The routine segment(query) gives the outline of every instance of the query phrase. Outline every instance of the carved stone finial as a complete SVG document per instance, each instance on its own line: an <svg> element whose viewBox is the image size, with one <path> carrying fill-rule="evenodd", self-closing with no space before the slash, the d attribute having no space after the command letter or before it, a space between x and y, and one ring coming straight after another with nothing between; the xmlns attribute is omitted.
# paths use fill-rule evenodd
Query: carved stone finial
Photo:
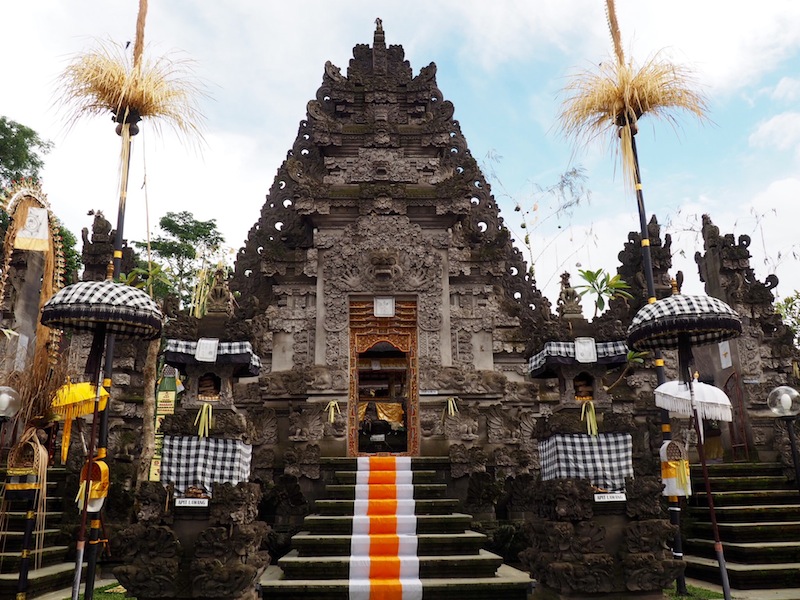
<svg viewBox="0 0 800 600"><path fill-rule="evenodd" d="M582 317L582 308L580 302L580 296L570 284L570 274L566 272L561 275L561 289L557 303L557 311L561 317L566 319L578 317Z"/></svg>

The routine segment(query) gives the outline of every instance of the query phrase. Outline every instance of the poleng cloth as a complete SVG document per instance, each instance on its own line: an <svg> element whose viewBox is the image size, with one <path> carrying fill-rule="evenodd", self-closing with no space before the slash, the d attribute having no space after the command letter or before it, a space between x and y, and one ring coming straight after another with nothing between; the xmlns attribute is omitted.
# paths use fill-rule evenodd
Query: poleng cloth
<svg viewBox="0 0 800 600"><path fill-rule="evenodd" d="M542 350L529 359L529 372L532 377L536 377L546 371L547 364L577 364L575 348L575 342L568 342L547 342ZM628 347L622 340L613 342L596 342L595 346L598 364L623 364L627 362Z"/></svg>
<svg viewBox="0 0 800 600"><path fill-rule="evenodd" d="M174 484L176 492L184 493L189 486L204 488L210 495L213 483L237 483L249 480L252 451L252 446L238 440L188 436L174 436L164 435L161 469L161 482Z"/></svg>
<svg viewBox="0 0 800 600"><path fill-rule="evenodd" d="M541 469L542 480L561 478L574 478L589 479L594 486L605 490L619 492L625 489L625 477L633 477L632 452L632 436L626 433L606 433L595 436L580 434L557 434L540 441Z"/></svg>
<svg viewBox="0 0 800 600"><path fill-rule="evenodd" d="M261 364L260 358L254 353L251 342L240 341L236 342L219 342L216 349L215 364L231 364L239 366L235 374L241 376L247 375L254 376L259 375ZM172 366L205 364L196 358L198 340L188 340L168 339L165 350L165 362Z"/></svg>

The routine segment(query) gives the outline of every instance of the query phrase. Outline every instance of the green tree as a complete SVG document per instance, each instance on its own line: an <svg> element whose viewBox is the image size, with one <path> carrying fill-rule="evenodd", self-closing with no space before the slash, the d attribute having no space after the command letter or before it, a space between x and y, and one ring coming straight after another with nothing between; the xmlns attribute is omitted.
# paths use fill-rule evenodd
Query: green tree
<svg viewBox="0 0 800 600"><path fill-rule="evenodd" d="M631 287L617 274L612 277L602 269L594 271L588 270L579 270L579 275L588 283L574 287L583 296L591 292L595 298L594 302L595 306L594 317L605 309L606 303L616 298L630 299L632 296L627 290Z"/></svg>
<svg viewBox="0 0 800 600"><path fill-rule="evenodd" d="M214 256L220 249L224 239L217 227L215 219L204 221L197 220L190 211L168 212L158 222L162 233L150 240L150 251L157 261L161 261L163 269L171 283L172 289L178 296L184 308L191 303L192 293L198 281L198 275L212 260ZM138 248L147 248L147 242L136 242Z"/></svg>
<svg viewBox="0 0 800 600"><path fill-rule="evenodd" d="M0 117L0 186L6 187L13 181L23 178L31 178L38 179L39 174L44 165L43 156L51 150L53 145L50 141L44 140L32 129L9 119L5 117Z"/></svg>
<svg viewBox="0 0 800 600"><path fill-rule="evenodd" d="M52 149L53 143L43 139L32 129L5 117L0 117L0 189L7 187L14 181L25 178L38 180L44 164L43 156ZM76 249L77 241L73 233L59 222L59 228L65 260L65 278L68 283L76 280L81 266L80 256ZM5 210L0 209L0 238L4 237L8 224L9 218Z"/></svg>
<svg viewBox="0 0 800 600"><path fill-rule="evenodd" d="M794 335L794 342L795 346L800 347L800 291L795 290L794 292L783 299L775 303L775 309L780 315L785 325L791 330Z"/></svg>

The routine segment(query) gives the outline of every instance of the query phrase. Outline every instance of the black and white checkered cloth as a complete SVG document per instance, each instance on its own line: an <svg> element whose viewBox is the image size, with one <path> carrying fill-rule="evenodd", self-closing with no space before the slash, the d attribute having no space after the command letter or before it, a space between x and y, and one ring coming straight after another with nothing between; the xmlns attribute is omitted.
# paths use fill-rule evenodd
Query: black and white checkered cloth
<svg viewBox="0 0 800 600"><path fill-rule="evenodd" d="M166 436L163 441L161 472L161 482L166 483L173 483L177 492L184 493L189 486L200 487L211 493L213 483L222 483L229 482L233 484L249 480L252 451L252 446L236 440L189 436Z"/></svg>
<svg viewBox="0 0 800 600"><path fill-rule="evenodd" d="M41 323L48 327L65 330L96 331L101 324L105 324L107 333L128 337L139 337L145 339L154 339L160 336L163 324L163 315L154 301L143 291L128 285L105 280L99 281L81 282L67 286L55 294L42 308Z"/></svg>
<svg viewBox="0 0 800 600"><path fill-rule="evenodd" d="M685 334L692 345L700 345L719 342L736 337L742 332L741 318L731 307L721 300L708 296L700 296L676 294L642 307L634 317L628 330L628 346L639 351L662 350L678 348L680 335Z"/></svg>
<svg viewBox="0 0 800 600"><path fill-rule="evenodd" d="M633 477L632 452L632 439L629 433L608 433L595 436L579 434L557 434L540 441L541 471L542 479L547 480L559 478L576 478L589 479L594 486L609 491L624 491L625 477Z"/></svg>
<svg viewBox="0 0 800 600"><path fill-rule="evenodd" d="M217 364L240 364L247 375L256 376L260 373L261 363L260 358L254 353L251 343L243 340L238 342L219 342L217 349ZM197 340L186 340L168 339L165 350L165 360L167 364L175 365L200 364L195 357L197 346Z"/></svg>
<svg viewBox="0 0 800 600"><path fill-rule="evenodd" d="M542 351L532 356L529 360L529 371L532 377L542 372L546 364L573 364L575 360L575 342L547 342ZM626 343L622 341L595 343L598 363L606 364L626 361L628 349Z"/></svg>

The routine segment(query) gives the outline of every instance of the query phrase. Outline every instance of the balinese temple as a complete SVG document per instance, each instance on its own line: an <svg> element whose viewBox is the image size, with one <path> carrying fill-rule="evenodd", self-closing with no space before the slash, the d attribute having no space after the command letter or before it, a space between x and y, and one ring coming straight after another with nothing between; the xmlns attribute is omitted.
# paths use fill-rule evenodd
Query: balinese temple
<svg viewBox="0 0 800 600"><path fill-rule="evenodd" d="M655 599L685 573L712 581L718 576L705 501L690 495L703 487L694 468L696 438L687 418L673 414L665 424L653 398L657 382L652 355L632 356L626 344L628 326L647 301L639 232L621 241L620 265L607 265L629 283L632 298L611 300L609 309L589 323L567 272L555 308L539 291L455 119L458 111L437 86L435 63L414 72L400 45L389 45L380 19L371 44L357 44L346 70L326 62L318 90L237 258L232 278L219 272L202 319L169 308L156 410L156 452L148 481L129 492L139 444L143 347L120 348L110 404L110 491L105 510L114 518L107 567L138 600L153 598L426 598ZM773 281L759 282L749 265L748 239L723 236L707 218L697 264L708 294L724 301L742 317L742 338L694 350L694 366L730 398L733 422L721 430L726 463L712 465L733 506L767 475L776 502L799 503L793 481L787 427L766 410L765 397L777 385L797 385L797 352L773 307ZM730 542L728 568L733 587L800 587L797 569ZM657 299L673 293L670 240L653 217L647 227ZM718 510L722 523L758 521L729 507ZM676 352L664 353L668 378L677 379ZM682 525L669 518L675 506L692 515ZM100 249L101 231L93 233L84 247ZM674 542L684 537L686 557ZM752 570L754 560L771 568ZM72 353L86 352L73 340Z"/></svg>

